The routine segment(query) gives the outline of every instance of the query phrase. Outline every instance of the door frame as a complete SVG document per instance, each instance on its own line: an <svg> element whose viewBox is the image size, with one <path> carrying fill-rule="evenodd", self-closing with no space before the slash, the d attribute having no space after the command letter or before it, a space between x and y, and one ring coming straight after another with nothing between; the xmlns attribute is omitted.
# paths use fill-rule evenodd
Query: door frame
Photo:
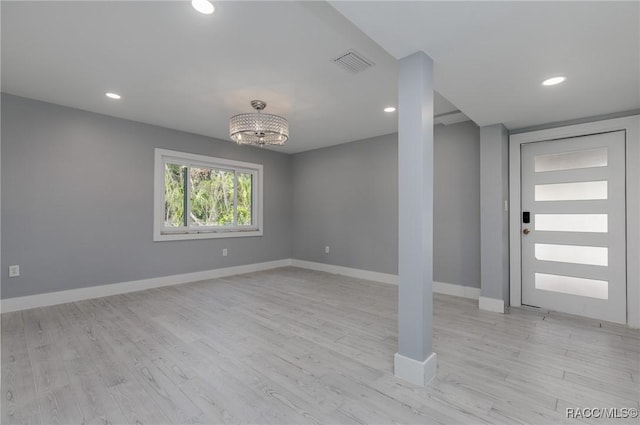
<svg viewBox="0 0 640 425"><path fill-rule="evenodd" d="M626 131L626 226L626 249L627 253L626 264L627 286L627 326L640 328L640 261L640 220L633 220L632 217L640 217L640 115L617 118L509 135L509 204L510 306L522 306L522 292L520 217L521 195L521 146L526 143L545 141L622 130Z"/></svg>

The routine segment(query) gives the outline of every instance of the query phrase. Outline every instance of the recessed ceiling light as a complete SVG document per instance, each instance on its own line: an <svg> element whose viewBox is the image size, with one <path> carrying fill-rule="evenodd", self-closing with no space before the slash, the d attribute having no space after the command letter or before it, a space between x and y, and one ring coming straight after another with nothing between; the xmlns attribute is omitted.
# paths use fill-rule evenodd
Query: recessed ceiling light
<svg viewBox="0 0 640 425"><path fill-rule="evenodd" d="M212 3L210 1L206 0L192 0L192 2L191 3L194 9L203 14L212 14L214 11L214 7Z"/></svg>
<svg viewBox="0 0 640 425"><path fill-rule="evenodd" d="M384 112L391 113L391 112L395 112L396 110L396 108L394 107L386 107L385 109L384 107Z"/></svg>
<svg viewBox="0 0 640 425"><path fill-rule="evenodd" d="M562 76L556 76L558 77L554 77L544 80L542 83L542 85L546 86L550 86L559 84L565 81L566 79L566 77Z"/></svg>
<svg viewBox="0 0 640 425"><path fill-rule="evenodd" d="M121 99L121 96L118 94L112 92L108 92L104 94L109 98L117 100Z"/></svg>

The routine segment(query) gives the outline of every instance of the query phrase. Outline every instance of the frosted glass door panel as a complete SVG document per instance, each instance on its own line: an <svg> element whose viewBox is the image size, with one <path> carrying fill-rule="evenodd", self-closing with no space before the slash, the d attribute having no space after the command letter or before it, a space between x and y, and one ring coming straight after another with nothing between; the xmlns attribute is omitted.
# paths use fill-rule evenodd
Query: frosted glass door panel
<svg viewBox="0 0 640 425"><path fill-rule="evenodd" d="M582 232L607 233L608 229L608 214L535 214L535 230L540 231Z"/></svg>
<svg viewBox="0 0 640 425"><path fill-rule="evenodd" d="M556 201L579 200L599 200L608 198L608 181L588 181L584 182L562 183L535 185L535 201Z"/></svg>
<svg viewBox="0 0 640 425"><path fill-rule="evenodd" d="M606 281L549 274L535 273L535 289L562 293L600 299L608 299L608 282Z"/></svg>
<svg viewBox="0 0 640 425"><path fill-rule="evenodd" d="M608 165L608 148L597 148L592 149L535 156L535 172L541 172L565 170L578 169L596 167L603 167Z"/></svg>
<svg viewBox="0 0 640 425"><path fill-rule="evenodd" d="M625 155L626 133L622 130L588 135L538 141L521 144L521 197L519 213L522 287L521 300L522 304L624 324L627 320L626 238Z"/></svg>
<svg viewBox="0 0 640 425"><path fill-rule="evenodd" d="M604 247L581 246L573 245L567 245L547 244L535 243L535 256L537 260L558 262L584 264L589 265L608 266L608 248Z"/></svg>

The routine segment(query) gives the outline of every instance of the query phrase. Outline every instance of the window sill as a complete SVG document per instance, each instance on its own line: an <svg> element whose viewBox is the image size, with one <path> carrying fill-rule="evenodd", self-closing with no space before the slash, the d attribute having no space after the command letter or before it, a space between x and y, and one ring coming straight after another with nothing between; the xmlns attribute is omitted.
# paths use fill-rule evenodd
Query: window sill
<svg viewBox="0 0 640 425"><path fill-rule="evenodd" d="M240 230L238 231L210 232L194 233L154 233L154 242L163 241L186 240L211 239L243 237L254 237L263 235L263 230Z"/></svg>

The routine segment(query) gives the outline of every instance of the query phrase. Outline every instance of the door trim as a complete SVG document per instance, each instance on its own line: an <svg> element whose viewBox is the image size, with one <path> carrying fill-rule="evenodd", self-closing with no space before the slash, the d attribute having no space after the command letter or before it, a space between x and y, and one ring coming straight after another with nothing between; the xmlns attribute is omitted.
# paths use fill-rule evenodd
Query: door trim
<svg viewBox="0 0 640 425"><path fill-rule="evenodd" d="M521 146L526 143L545 141L622 130L626 130L626 211L627 219L626 240L627 296L627 324L632 327L640 328L640 262L636 259L640 258L640 220L630 218L640 216L640 115L632 116L598 121L510 135L509 140L509 209L510 273L510 306L521 306L522 294L520 228L521 182Z"/></svg>

